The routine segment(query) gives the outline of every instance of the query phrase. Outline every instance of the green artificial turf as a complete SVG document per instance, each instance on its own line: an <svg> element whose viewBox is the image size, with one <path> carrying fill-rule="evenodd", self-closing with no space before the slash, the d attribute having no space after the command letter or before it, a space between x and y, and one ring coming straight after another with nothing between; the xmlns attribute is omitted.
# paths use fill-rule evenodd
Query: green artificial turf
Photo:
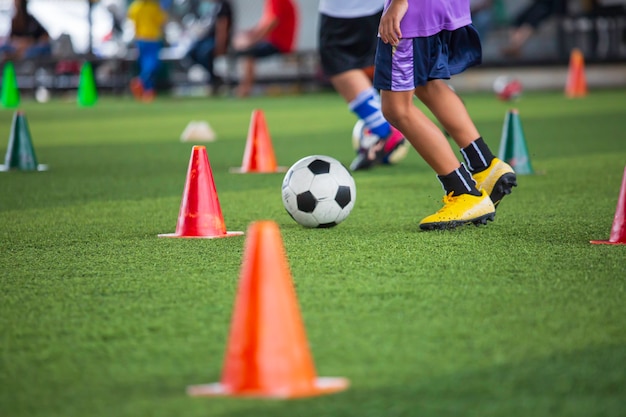
<svg viewBox="0 0 626 417"><path fill-rule="evenodd" d="M306 229L293 222L282 206L280 189L283 174L232 174L228 169L241 166L252 109L264 109L278 164L287 166L306 155L325 153L348 165L353 156L349 137L355 120L336 93L248 99L161 98L148 106L124 98L101 97L95 107L79 108L74 101L58 98L44 104L21 98L39 163L50 166L47 172L0 172L0 415L8 417L341 416L359 417L402 416L547 416L623 416L626 408L626 246L592 245L588 241L609 239L626 163L626 91L595 91L581 99L566 99L561 92L528 92L516 103L504 103L487 94L462 96L484 138L497 154L505 113L512 107L518 108L534 173L518 177L519 186L500 204L494 223L442 232L419 232L418 221L441 206L442 192L433 172L414 152L397 165L354 174L358 192L355 208L346 221L333 229ZM298 400L267 400L234 398L192 399L184 393L188 385L219 382L246 237L210 240L157 238L158 233L174 233L192 145L178 140L189 120L207 120L219 138L206 146L227 230L245 231L254 220L273 220L279 225L316 370L320 376L343 376L351 381L350 389L338 394ZM9 135L13 110L1 109L0 134Z"/></svg>

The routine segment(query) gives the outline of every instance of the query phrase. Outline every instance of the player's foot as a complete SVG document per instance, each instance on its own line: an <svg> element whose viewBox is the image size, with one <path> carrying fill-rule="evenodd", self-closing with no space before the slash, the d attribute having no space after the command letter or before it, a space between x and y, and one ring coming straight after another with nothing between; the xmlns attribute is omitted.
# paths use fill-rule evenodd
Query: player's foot
<svg viewBox="0 0 626 417"><path fill-rule="evenodd" d="M142 102L146 103L150 103L153 102L156 96L156 94L154 90L146 90L143 92L142 101Z"/></svg>
<svg viewBox="0 0 626 417"><path fill-rule="evenodd" d="M350 169L353 171L367 169L379 163L392 163L389 158L395 150L404 144L406 140L400 131L391 126L391 134L385 139L381 139L369 147L362 147L358 149L357 155L350 165Z"/></svg>
<svg viewBox="0 0 626 417"><path fill-rule="evenodd" d="M406 143L404 135L397 129L391 125L391 133L385 142L384 151L382 162L386 164L390 164L394 163L398 159L402 159L406 155L406 151L403 151L401 157L399 151L396 150Z"/></svg>
<svg viewBox="0 0 626 417"><path fill-rule="evenodd" d="M444 206L437 212L425 218L420 222L419 227L423 230L450 229L467 224L476 224L474 225L486 224L488 220L493 221L495 217L495 207L487 193L483 190L481 196L476 196L469 194L463 194L455 196L451 193L443 197Z"/></svg>
<svg viewBox="0 0 626 417"><path fill-rule="evenodd" d="M496 208L504 196L510 194L513 187L517 186L516 174L511 166L498 158L494 158L488 168L483 171L477 173L473 173L472 176L476 182L476 186L479 190L484 189L490 197L493 203Z"/></svg>
<svg viewBox="0 0 626 417"><path fill-rule="evenodd" d="M144 99L143 98L144 90L143 85L140 79L135 77L136 78L131 79L129 86L131 92L135 99L140 100Z"/></svg>

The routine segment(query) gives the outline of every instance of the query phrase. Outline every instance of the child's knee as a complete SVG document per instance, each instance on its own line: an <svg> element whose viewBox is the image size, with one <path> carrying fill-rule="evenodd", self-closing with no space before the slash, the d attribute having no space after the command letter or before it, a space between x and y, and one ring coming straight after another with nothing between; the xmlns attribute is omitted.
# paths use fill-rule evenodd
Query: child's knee
<svg viewBox="0 0 626 417"><path fill-rule="evenodd" d="M399 124L403 118L407 117L409 113L409 109L397 102L389 102L383 100L381 104L381 110L385 119L390 123L395 126Z"/></svg>

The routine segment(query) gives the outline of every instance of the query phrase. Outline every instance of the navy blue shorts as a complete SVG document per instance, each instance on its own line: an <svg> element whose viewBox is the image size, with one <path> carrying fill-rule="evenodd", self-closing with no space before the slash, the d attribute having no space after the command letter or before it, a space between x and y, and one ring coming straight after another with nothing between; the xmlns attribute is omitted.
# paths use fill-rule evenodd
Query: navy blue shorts
<svg viewBox="0 0 626 417"><path fill-rule="evenodd" d="M380 90L403 91L409 91L421 86L434 79L450 79L452 75L460 73L472 66L480 64L482 60L482 49L479 34L471 24L453 31L443 31L428 37L423 37L402 39L395 48L379 39L375 63L374 87Z"/></svg>

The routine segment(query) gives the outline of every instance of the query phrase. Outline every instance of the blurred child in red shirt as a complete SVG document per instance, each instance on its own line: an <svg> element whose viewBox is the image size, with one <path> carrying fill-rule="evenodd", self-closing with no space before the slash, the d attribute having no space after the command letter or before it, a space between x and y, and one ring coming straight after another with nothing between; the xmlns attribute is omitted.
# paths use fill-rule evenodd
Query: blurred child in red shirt
<svg viewBox="0 0 626 417"><path fill-rule="evenodd" d="M237 34L233 41L233 46L238 55L243 57L244 72L237 91L237 96L244 97L249 95L254 84L255 76L255 59L277 54L288 53L294 51L299 23L298 8L293 0L266 0L265 2L263 14L257 24L252 28Z"/></svg>

